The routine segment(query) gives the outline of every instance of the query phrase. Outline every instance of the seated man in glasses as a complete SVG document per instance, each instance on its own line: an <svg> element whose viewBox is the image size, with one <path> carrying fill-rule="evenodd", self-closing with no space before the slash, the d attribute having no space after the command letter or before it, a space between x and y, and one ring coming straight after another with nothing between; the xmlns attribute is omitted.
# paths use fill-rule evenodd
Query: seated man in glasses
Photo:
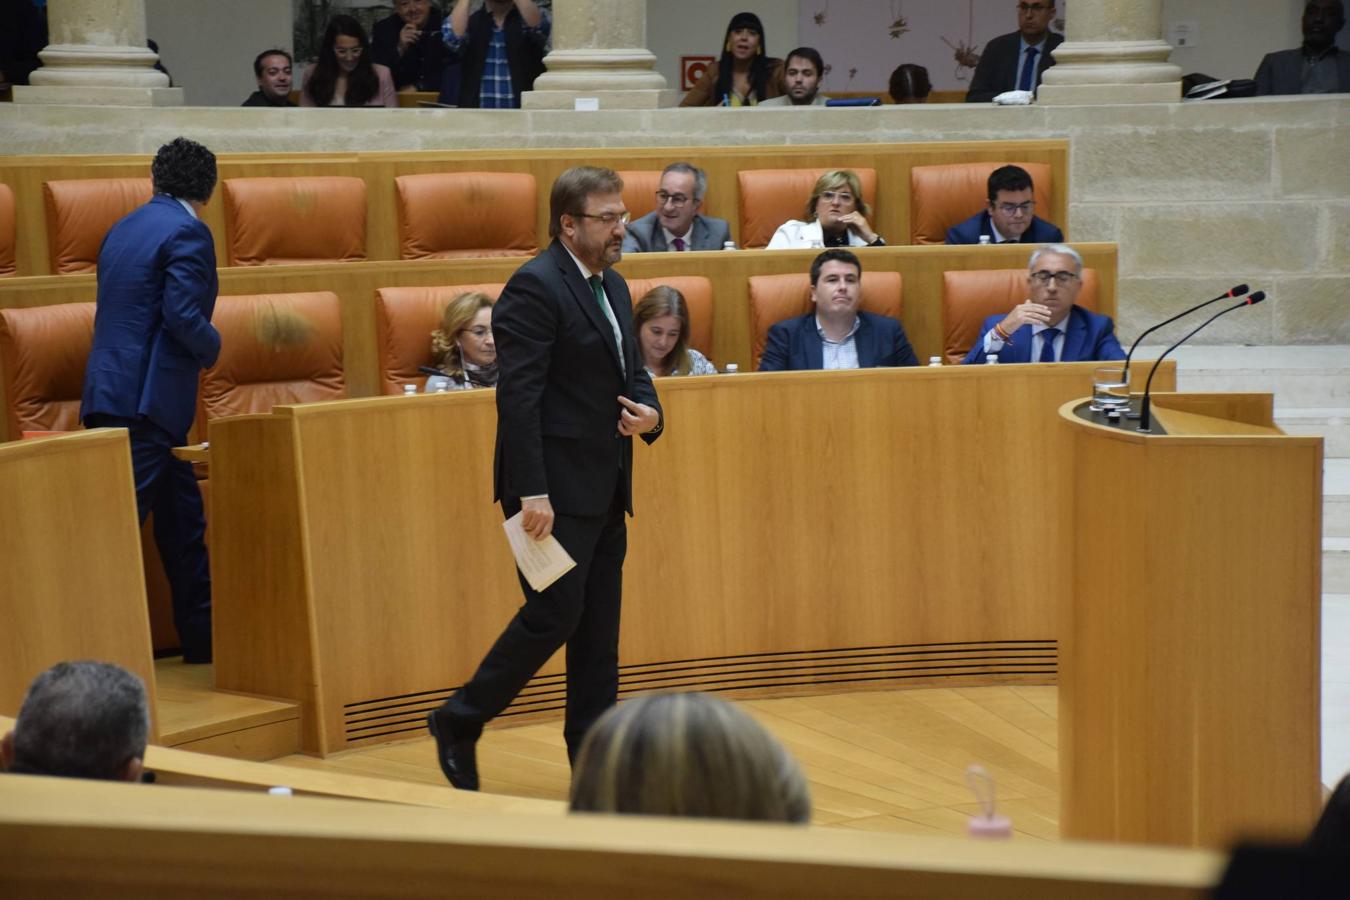
<svg viewBox="0 0 1350 900"><path fill-rule="evenodd" d="M1061 243L1064 239L1060 228L1035 216L1034 186L1030 174L1019 166L1007 165L994 170L987 181L987 208L948 230L946 244L979 244L982 236L987 236L990 243Z"/></svg>
<svg viewBox="0 0 1350 900"><path fill-rule="evenodd" d="M1126 356L1114 334L1112 318L1091 312L1075 303L1082 286L1083 261L1078 252L1065 245L1056 244L1034 250L1030 258L1028 273L1028 299L1004 315L991 315L982 324L980 336L962 364L985 363L988 355L996 355L1000 363L1013 363L1106 360L1123 360Z"/></svg>
<svg viewBox="0 0 1350 900"><path fill-rule="evenodd" d="M622 247L623 253L702 250L721 250L731 238L728 223L722 219L700 215L707 186L707 175L700 169L686 162L675 162L664 169L656 195L657 205L654 211L633 221L627 230Z"/></svg>
<svg viewBox="0 0 1350 900"><path fill-rule="evenodd" d="M1018 31L991 39L982 50L965 98L965 102L990 102L999 94L1013 90L1034 91L1039 87L1044 70L1055 64L1052 53L1064 40L1064 36L1050 31L1049 27L1056 14L1055 0L1021 0L1016 7L1018 15Z"/></svg>

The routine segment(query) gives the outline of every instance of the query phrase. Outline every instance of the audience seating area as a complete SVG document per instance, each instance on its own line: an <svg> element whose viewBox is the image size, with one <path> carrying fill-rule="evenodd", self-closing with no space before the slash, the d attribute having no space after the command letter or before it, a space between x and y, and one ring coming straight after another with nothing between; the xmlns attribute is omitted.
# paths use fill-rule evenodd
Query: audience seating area
<svg viewBox="0 0 1350 900"><path fill-rule="evenodd" d="M16 240L14 195L12 190L7 184L0 184L0 278L14 275L16 271Z"/></svg>
<svg viewBox="0 0 1350 900"><path fill-rule="evenodd" d="M984 209L988 199L987 184L990 173L1008 162L981 162L928 166L917 166L911 169L911 232L909 242L913 244L944 244L948 229ZM1032 177L1037 214L1065 229L1066 221L1063 217L1054 218L1055 202L1055 178L1052 166L1038 163L1017 162Z"/></svg>
<svg viewBox="0 0 1350 900"><path fill-rule="evenodd" d="M366 259L366 184L359 178L340 176L223 178L219 192L224 199L229 266L290 265L330 261L351 262Z"/></svg>
<svg viewBox="0 0 1350 900"><path fill-rule="evenodd" d="M834 167L818 168L751 169L740 171L738 178L740 197L740 245L746 249L760 249L767 245L778 227L788 220L807 220L806 211L813 187L820 175ZM876 170L869 167L849 167L857 174L862 187L863 199L873 210L870 221L877 224L878 183Z"/></svg>
<svg viewBox="0 0 1350 900"><path fill-rule="evenodd" d="M104 235L115 222L149 200L153 190L150 177L112 178L46 181L43 185L49 269L53 274L73 274L94 271Z"/></svg>
<svg viewBox="0 0 1350 900"><path fill-rule="evenodd" d="M806 314L812 307L809 275L805 273L787 273L789 274L753 276L748 279L753 364L757 368L766 345L769 328L777 322ZM903 322L903 303L902 278L899 272L876 272L863 279L860 308L867 312L893 317Z"/></svg>
<svg viewBox="0 0 1350 900"><path fill-rule="evenodd" d="M1026 269L971 271L947 271L943 273L942 298L943 349L944 363L959 364L979 337L983 320L992 315L1006 312L1026 298ZM1098 301L1098 271L1091 267L1084 267L1082 288L1077 299L1077 304L1095 312L1103 312Z"/></svg>

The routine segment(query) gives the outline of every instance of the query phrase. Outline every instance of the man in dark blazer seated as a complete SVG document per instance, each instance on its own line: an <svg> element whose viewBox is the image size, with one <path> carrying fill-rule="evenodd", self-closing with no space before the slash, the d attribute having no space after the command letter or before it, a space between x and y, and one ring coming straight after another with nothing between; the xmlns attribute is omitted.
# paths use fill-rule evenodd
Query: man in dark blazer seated
<svg viewBox="0 0 1350 900"><path fill-rule="evenodd" d="M535 592L521 576L525 603L484 658L470 681L427 717L442 771L455 788L477 790L476 742L484 724L506 708L536 671L565 643L567 691L564 733L570 759L574 759L589 725L617 701L621 572L626 551L626 514L631 514L632 435L651 443L663 429L662 411L633 334L630 295L624 279L610 267L620 259L626 218L620 177L609 169L578 167L562 172L553 185L550 201L550 247L516 271L504 288L492 316L499 371L496 399L498 415L494 494L508 518L522 511L524 531L537 541L553 534L577 565L542 592Z"/></svg>
<svg viewBox="0 0 1350 900"><path fill-rule="evenodd" d="M173 458L172 447L184 444L195 413L200 371L217 361L222 340L210 321L217 294L216 260L211 232L197 216L214 191L217 176L215 156L202 145L180 137L160 148L151 166L154 195L149 202L114 224L102 242L97 265L96 318L82 396L81 419L86 426L128 428L140 521L153 511L155 537L172 593L174 620L187 663L211 662L211 589L200 492L190 463Z"/></svg>
<svg viewBox="0 0 1350 900"><path fill-rule="evenodd" d="M1076 251L1065 245L1052 245L1034 250L1028 266L1028 299L1005 315L992 315L982 323L981 333L962 364L984 363L988 355L996 355L1000 363L1013 363L1106 360L1123 360L1126 356L1114 335L1112 318L1091 312L1075 304L1082 286L1083 259Z"/></svg>
<svg viewBox="0 0 1350 900"><path fill-rule="evenodd" d="M812 264L810 272L813 311L803 316L775 323L768 331L766 346L759 363L759 371L848 369L918 365L918 360L900 323L892 318L860 311L862 266L855 254L842 248L830 248L818 255Z"/></svg>
<svg viewBox="0 0 1350 900"><path fill-rule="evenodd" d="M947 231L946 244L977 244L986 236L991 244L1010 243L1060 243L1064 240L1062 231L1058 227L1035 216L1034 185L1030 174L1019 166L1007 165L994 170L987 181L987 208Z"/></svg>
<svg viewBox="0 0 1350 900"><path fill-rule="evenodd" d="M983 48L966 94L966 102L990 102L999 94L1014 90L1035 91L1040 83L1043 72L1055 63L1051 54L1065 39L1048 28L1056 13L1055 0L1020 0L1017 5L1019 30L990 40Z"/></svg>
<svg viewBox="0 0 1350 900"><path fill-rule="evenodd" d="M700 215L707 187L707 176L702 170L686 162L677 162L665 167L656 193L657 207L653 212L634 220L628 228L623 244L623 253L640 252L723 250L725 243L731 240L729 226L726 220Z"/></svg>
<svg viewBox="0 0 1350 900"><path fill-rule="evenodd" d="M1345 22L1343 0L1308 0L1302 14L1302 47L1267 54L1262 60L1255 75L1258 95L1282 95L1350 92L1350 54L1341 50L1336 44L1336 35L1343 29Z"/></svg>

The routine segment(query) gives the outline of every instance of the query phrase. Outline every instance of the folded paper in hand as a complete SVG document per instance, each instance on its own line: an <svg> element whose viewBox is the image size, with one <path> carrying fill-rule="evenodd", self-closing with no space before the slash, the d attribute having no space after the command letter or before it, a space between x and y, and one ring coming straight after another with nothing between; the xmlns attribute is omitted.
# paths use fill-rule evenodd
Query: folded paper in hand
<svg viewBox="0 0 1350 900"><path fill-rule="evenodd" d="M506 520L503 526L515 560L521 572L534 590L541 592L576 565L574 561L553 535L537 541L524 531L522 511Z"/></svg>

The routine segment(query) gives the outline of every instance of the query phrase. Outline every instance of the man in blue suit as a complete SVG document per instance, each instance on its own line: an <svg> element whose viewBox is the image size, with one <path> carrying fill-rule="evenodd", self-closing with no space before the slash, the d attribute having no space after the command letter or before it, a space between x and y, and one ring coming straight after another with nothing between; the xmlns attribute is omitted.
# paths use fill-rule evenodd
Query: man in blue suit
<svg viewBox="0 0 1350 900"><path fill-rule="evenodd" d="M160 148L152 164L153 199L115 224L105 237L98 258L96 319L83 390L81 418L85 426L128 428L140 520L153 511L155 537L172 592L175 623L187 663L211 662L211 578L203 539L205 526L201 498L190 463L173 458L172 447L184 444L194 416L200 370L216 362L222 341L210 321L217 293L215 253L211 233L197 216L213 191L217 179L215 156L202 145L180 137Z"/></svg>
<svg viewBox="0 0 1350 900"><path fill-rule="evenodd" d="M979 244L982 237L988 237L990 243L1063 243L1063 233L1058 227L1035 216L1034 184L1029 173L1019 166L1006 165L992 171L987 182L987 208L947 231L946 244Z"/></svg>
<svg viewBox="0 0 1350 900"><path fill-rule="evenodd" d="M1106 360L1123 360L1125 355L1114 334L1111 317L1093 313L1074 304L1082 286L1083 263L1080 254L1067 245L1053 245L1037 249L1031 256L1028 271L1029 298L1005 315L992 315L983 322L980 335L962 364L985 363L987 355L996 355L1000 363L1013 363Z"/></svg>
<svg viewBox="0 0 1350 900"><path fill-rule="evenodd" d="M861 265L855 253L841 248L830 248L818 255L810 268L812 301L816 309L804 316L775 323L769 330L766 347L759 364L759 371L846 369L918 365L918 360L900 323L892 318L860 311L861 287Z"/></svg>

